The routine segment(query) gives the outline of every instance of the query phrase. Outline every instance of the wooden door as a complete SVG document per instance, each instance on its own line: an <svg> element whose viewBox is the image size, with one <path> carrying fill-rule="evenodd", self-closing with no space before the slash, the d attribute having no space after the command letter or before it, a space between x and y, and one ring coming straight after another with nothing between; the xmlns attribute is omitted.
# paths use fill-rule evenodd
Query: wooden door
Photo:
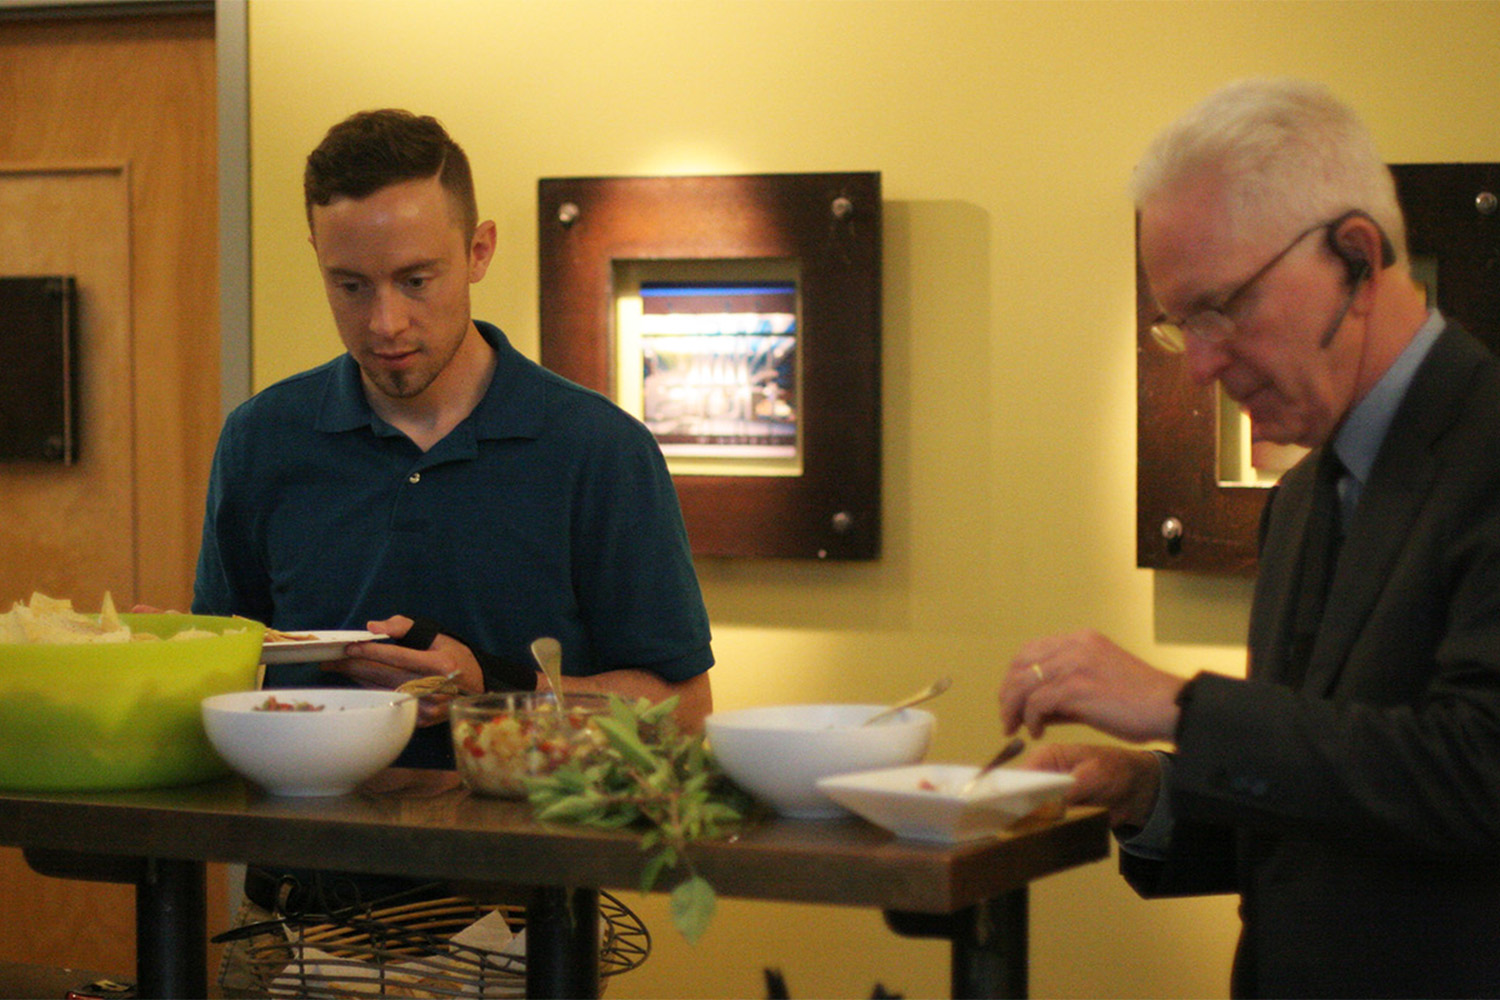
<svg viewBox="0 0 1500 1000"><path fill-rule="evenodd" d="M0 462L0 607L39 589L93 611L106 588L124 608L136 602L186 609L190 601L204 491L219 419L215 69L213 13L206 5L182 13L126 16L0 18L0 273L68 272L79 275L80 320L79 458L73 466ZM131 977L134 967L134 901L131 887L45 878L30 871L17 850L0 850L0 961L65 965ZM210 872L210 929L225 925L222 872Z"/></svg>

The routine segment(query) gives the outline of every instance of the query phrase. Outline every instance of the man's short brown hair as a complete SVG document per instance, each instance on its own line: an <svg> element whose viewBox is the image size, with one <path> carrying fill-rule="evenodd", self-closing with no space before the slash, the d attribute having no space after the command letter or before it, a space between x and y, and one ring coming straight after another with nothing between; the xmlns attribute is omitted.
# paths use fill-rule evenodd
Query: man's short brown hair
<svg viewBox="0 0 1500 1000"><path fill-rule="evenodd" d="M362 111L333 126L307 159L304 180L305 207L310 228L314 206L328 206L336 197L363 198L391 184L437 176L451 200L466 235L472 236L479 219L468 157L435 118L396 109Z"/></svg>

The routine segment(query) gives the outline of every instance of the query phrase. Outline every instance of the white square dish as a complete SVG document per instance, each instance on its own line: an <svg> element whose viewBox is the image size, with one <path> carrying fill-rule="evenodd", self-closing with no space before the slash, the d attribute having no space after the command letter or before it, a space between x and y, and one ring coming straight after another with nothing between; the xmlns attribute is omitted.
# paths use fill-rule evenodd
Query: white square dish
<svg viewBox="0 0 1500 1000"><path fill-rule="evenodd" d="M977 766L931 763L832 776L818 780L817 787L837 803L905 839L952 843L997 835L1046 805L1060 803L1074 781L1073 776L1051 772L1003 768L990 772L966 795L960 794L965 784L978 772Z"/></svg>

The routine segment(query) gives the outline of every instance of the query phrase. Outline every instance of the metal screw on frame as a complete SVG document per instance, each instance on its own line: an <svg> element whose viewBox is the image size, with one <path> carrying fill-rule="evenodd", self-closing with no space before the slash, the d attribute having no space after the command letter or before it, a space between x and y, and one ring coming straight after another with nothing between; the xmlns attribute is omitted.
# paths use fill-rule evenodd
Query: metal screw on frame
<svg viewBox="0 0 1500 1000"><path fill-rule="evenodd" d="M1174 516L1169 516L1162 522L1160 530L1167 547L1168 554L1176 555L1181 551L1182 540L1186 530L1180 519Z"/></svg>
<svg viewBox="0 0 1500 1000"><path fill-rule="evenodd" d="M1494 193L1489 191L1482 191L1476 196L1475 205L1479 214L1486 216L1494 214L1500 206L1500 201Z"/></svg>
<svg viewBox="0 0 1500 1000"><path fill-rule="evenodd" d="M831 210L833 215L836 219L843 220L850 216L854 210L853 202L847 197L841 196L834 199L831 205Z"/></svg>
<svg viewBox="0 0 1500 1000"><path fill-rule="evenodd" d="M575 203L569 202L565 202L559 206L558 213L558 221L565 228L571 226L578 218L580 214L580 209Z"/></svg>

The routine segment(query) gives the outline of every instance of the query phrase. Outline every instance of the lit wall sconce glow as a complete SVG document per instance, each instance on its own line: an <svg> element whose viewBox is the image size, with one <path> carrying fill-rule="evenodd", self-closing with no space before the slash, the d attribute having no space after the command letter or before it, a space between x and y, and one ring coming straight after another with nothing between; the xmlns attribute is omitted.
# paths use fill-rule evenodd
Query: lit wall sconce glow
<svg viewBox="0 0 1500 1000"><path fill-rule="evenodd" d="M753 172L733 155L725 151L699 148L692 142L685 142L676 147L658 150L643 161L637 173L647 176L691 176L734 175Z"/></svg>

